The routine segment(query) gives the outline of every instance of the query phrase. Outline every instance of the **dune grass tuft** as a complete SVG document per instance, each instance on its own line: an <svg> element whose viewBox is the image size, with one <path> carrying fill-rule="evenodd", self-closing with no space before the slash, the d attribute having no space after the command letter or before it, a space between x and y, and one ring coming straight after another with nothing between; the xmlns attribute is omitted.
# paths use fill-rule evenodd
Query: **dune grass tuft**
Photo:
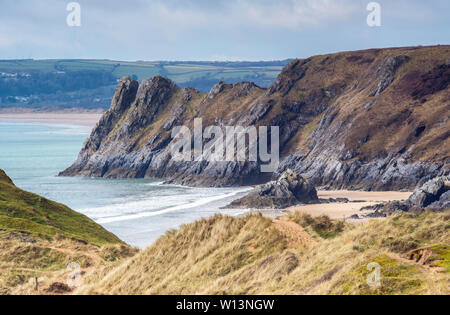
<svg viewBox="0 0 450 315"><path fill-rule="evenodd" d="M449 211L442 213L426 213L419 215L405 214L383 220L375 220L359 225L352 225L324 218L312 219L298 214L282 218L303 226L316 239L315 243L301 244L296 247L288 246L290 239L274 227L273 220L256 215L251 215L241 218L232 218L219 215L184 226L178 230L168 232L147 249L115 267L104 268L95 273L77 293L88 294L394 294L449 294L448 246L450 242L449 223ZM377 263L380 267L380 287L370 287L367 281L369 263ZM423 249L432 249L432 254L423 255ZM421 259L417 255L417 250L422 250Z"/></svg>

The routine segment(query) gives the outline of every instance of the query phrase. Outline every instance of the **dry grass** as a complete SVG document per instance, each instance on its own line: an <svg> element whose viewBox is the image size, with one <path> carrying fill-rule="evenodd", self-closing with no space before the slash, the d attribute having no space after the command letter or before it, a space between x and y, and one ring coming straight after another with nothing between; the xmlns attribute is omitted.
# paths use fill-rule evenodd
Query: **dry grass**
<svg viewBox="0 0 450 315"><path fill-rule="evenodd" d="M345 227L345 223L342 221L335 221L331 220L328 216L324 215L316 217L303 213L297 212L289 217L290 219L304 228L312 235L318 237L325 239L330 239L335 237L342 233Z"/></svg>
<svg viewBox="0 0 450 315"><path fill-rule="evenodd" d="M324 217L315 219L302 216L284 217L284 221L299 222L316 237L317 242L290 246L289 236L279 232L269 219L254 214L243 218L233 218L218 216L183 226L180 230L169 232L146 250L115 268L105 268L94 273L77 293L112 294L449 294L448 252L450 240L449 225L450 215L448 211L439 214L427 213L418 216L404 215L381 221L377 220L356 226L331 221ZM366 268L370 262L377 262L381 267L381 286L373 289L367 285L366 278L369 272ZM427 261L411 260L413 251L422 248L435 248ZM327 238L317 237L324 233Z"/></svg>
<svg viewBox="0 0 450 315"><path fill-rule="evenodd" d="M69 263L78 263L82 273L86 275L105 265L112 265L124 258L135 254L137 250L131 248L120 241L117 237L86 217L62 205L39 196L22 190L14 185L8 176L0 169L0 294L47 294L56 293L56 289L67 294L73 290L66 285L66 277L71 271L66 269ZM49 291L50 286L54 289Z"/></svg>
<svg viewBox="0 0 450 315"><path fill-rule="evenodd" d="M80 270L84 278L93 272L105 266L113 266L125 258L136 254L137 250L125 245L106 245L101 247L74 240L61 237L51 240L45 240L33 234L0 230L0 294L54 294L47 289L56 283L66 284L68 275L73 271L67 269L68 263L76 263L80 265ZM73 288L68 288L66 294L72 292ZM36 278L39 285L36 290Z"/></svg>
<svg viewBox="0 0 450 315"><path fill-rule="evenodd" d="M170 231L140 255L135 257L103 277L93 278L93 285L86 287L80 292L122 294L188 294L194 292L200 292L205 283L212 282L260 259L274 252L283 251L287 244L283 237L275 229L271 228L271 220L258 216L252 216L236 219L217 215L210 219L198 221L189 225L184 226L178 231ZM101 278L100 284L95 282Z"/></svg>

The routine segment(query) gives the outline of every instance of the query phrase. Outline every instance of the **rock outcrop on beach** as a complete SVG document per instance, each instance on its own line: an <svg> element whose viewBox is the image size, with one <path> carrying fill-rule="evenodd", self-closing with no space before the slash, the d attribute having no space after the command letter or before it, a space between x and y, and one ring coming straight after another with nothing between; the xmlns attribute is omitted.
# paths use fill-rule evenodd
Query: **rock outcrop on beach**
<svg viewBox="0 0 450 315"><path fill-rule="evenodd" d="M289 168L307 178L313 185L339 189L392 190L411 190L438 176L448 175L450 168L450 87L450 46L434 46L368 50L324 55L293 61L287 65L270 88L264 89L248 82L234 84L218 83L207 95L190 88L180 88L168 79L158 76L139 83L128 77L121 80L115 93L111 108L102 118L83 147L76 162L60 175L67 176L86 176L112 178L165 178L171 183L199 186L232 186L261 184L277 178ZM261 172L262 161L210 161L206 158L180 162L172 156L170 148L175 141L170 134L178 126L185 126L193 131L195 118L203 118L203 126L217 126L225 130L226 126L278 126L280 131L279 139L281 162L274 173Z"/></svg>
<svg viewBox="0 0 450 315"><path fill-rule="evenodd" d="M450 179L447 177L438 177L427 182L423 186L416 190L411 197L407 200L407 204L413 207L426 208L428 207L437 208L437 209L446 207L450 208L450 201L449 197L450 185Z"/></svg>
<svg viewBox="0 0 450 315"><path fill-rule="evenodd" d="M374 211L369 217L385 217L399 214L403 212L416 213L421 213L425 211L440 212L445 211L450 209L450 176L444 176L442 177L437 177L428 181L424 184L416 189L410 197L405 201L399 201L389 202L385 204L381 204L371 207Z"/></svg>
<svg viewBox="0 0 450 315"><path fill-rule="evenodd" d="M266 184L258 186L246 196L237 200L232 202L227 208L263 209L281 209L300 204L306 204L315 202L319 202L318 196L315 187L308 182L308 180L291 170L287 170L282 174L278 180L270 182Z"/></svg>

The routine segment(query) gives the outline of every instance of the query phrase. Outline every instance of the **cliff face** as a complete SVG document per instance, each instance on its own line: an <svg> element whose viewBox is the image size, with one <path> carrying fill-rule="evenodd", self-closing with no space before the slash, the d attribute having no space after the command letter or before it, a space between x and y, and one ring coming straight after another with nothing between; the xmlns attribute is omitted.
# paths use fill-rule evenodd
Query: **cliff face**
<svg viewBox="0 0 450 315"><path fill-rule="evenodd" d="M449 172L450 141L450 90L448 86L450 79L450 46L445 46L412 48L378 49L319 56L293 61L286 67L269 89L262 89L251 83L246 82L233 85L218 83L207 95L190 88L180 89L170 80L160 77L144 80L140 85L129 78L123 78L118 85L110 110L102 118L83 147L76 162L61 174L65 176L92 176L112 178L147 177L168 178L170 182L190 185L221 186L254 184L264 182L290 168L311 180L314 184L336 188L389 189L411 189L429 179ZM261 173L259 162L210 162L204 161L178 162L171 155L169 147L173 142L170 131L175 127L182 124L193 130L194 118L203 118L203 126L279 126L281 162L275 173Z"/></svg>

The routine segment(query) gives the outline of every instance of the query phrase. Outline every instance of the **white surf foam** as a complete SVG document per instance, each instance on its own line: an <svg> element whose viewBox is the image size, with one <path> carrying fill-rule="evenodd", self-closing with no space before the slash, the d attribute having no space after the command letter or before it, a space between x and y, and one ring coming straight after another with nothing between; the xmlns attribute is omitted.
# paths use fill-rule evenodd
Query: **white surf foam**
<svg viewBox="0 0 450 315"><path fill-rule="evenodd" d="M164 181L158 181L156 182L144 184L147 186L164 186L163 183L164 185Z"/></svg>
<svg viewBox="0 0 450 315"><path fill-rule="evenodd" d="M240 193L247 191L249 189L244 189L229 193L207 197L201 198L189 203L185 203L173 206L163 209L155 211L146 211L138 213L132 214L128 214L117 216L100 218L96 220L97 223L102 224L117 222L132 220L148 217L151 217L181 210L189 209L202 206L210 203L216 201L232 197ZM139 203L145 202L144 200ZM122 206L125 207L125 205Z"/></svg>

